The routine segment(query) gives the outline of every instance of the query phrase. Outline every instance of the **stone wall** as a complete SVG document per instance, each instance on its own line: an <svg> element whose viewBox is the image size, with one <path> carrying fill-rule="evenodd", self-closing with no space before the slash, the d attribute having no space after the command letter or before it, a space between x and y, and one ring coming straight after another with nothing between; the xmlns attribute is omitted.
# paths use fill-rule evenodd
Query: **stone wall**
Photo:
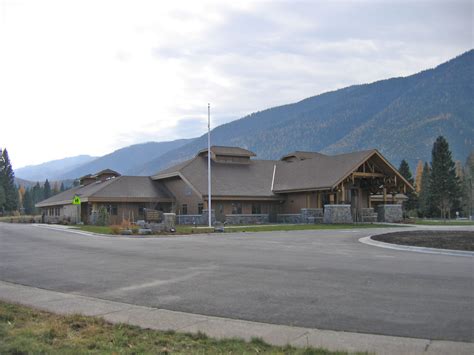
<svg viewBox="0 0 474 355"><path fill-rule="evenodd" d="M324 213L322 208L302 208L301 211L301 219L302 223L322 223L323 219Z"/></svg>
<svg viewBox="0 0 474 355"><path fill-rule="evenodd" d="M402 205L400 204L382 204L377 206L378 220L380 222L389 222L387 223L401 222L403 219Z"/></svg>
<svg viewBox="0 0 474 355"><path fill-rule="evenodd" d="M231 215L226 215L226 224L232 225L243 224L268 224L269 222L269 214L229 214Z"/></svg>
<svg viewBox="0 0 474 355"><path fill-rule="evenodd" d="M277 217L277 223L290 224L301 224L302 222L301 214L278 214Z"/></svg>
<svg viewBox="0 0 474 355"><path fill-rule="evenodd" d="M178 215L176 216L176 220L177 224L182 225L208 225L208 210L204 209L202 215L194 214L196 215ZM215 216L215 212L216 211L212 210L212 224L214 225L216 221Z"/></svg>
<svg viewBox="0 0 474 355"><path fill-rule="evenodd" d="M374 208L362 208L361 210L361 214L362 222L365 223L372 223L377 222L378 218L378 215L375 211L374 213Z"/></svg>
<svg viewBox="0 0 474 355"><path fill-rule="evenodd" d="M351 205L345 204L341 204L337 205L324 205L324 217L323 221L327 224L338 224L353 223L351 211Z"/></svg>
<svg viewBox="0 0 474 355"><path fill-rule="evenodd" d="M182 225L195 225L193 224L200 225L208 224L207 215L205 220L203 216L203 215L177 215L177 224Z"/></svg>

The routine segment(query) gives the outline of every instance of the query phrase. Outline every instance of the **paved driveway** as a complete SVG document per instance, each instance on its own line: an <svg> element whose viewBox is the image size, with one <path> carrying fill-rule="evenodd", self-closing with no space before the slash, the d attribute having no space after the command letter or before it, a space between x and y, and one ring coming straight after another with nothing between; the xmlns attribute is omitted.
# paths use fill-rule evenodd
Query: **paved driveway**
<svg viewBox="0 0 474 355"><path fill-rule="evenodd" d="M146 239L88 236L27 225L0 224L0 280L53 290L179 311L264 322L318 328L435 339L474 341L474 258L468 257L423 254L379 248L359 243L358 238L374 233L390 231L386 229L252 233Z"/></svg>

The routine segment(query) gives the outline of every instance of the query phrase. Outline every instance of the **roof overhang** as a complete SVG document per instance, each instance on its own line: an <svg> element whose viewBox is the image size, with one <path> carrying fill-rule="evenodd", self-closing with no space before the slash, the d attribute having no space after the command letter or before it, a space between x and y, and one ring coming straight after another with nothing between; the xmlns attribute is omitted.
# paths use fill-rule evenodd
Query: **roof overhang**
<svg viewBox="0 0 474 355"><path fill-rule="evenodd" d="M386 159L383 156L378 150L375 150L362 159L356 164L338 180L331 187L331 189L334 189L346 179L352 175L359 167L374 156L376 156L382 160L393 172L395 176L401 180L406 186L414 191L414 187L405 179L391 163Z"/></svg>

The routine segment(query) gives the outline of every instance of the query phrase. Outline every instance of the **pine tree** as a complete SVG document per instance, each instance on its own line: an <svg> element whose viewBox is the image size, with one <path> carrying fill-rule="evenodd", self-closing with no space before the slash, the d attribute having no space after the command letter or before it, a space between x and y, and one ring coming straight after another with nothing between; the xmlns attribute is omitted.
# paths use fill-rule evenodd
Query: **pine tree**
<svg viewBox="0 0 474 355"><path fill-rule="evenodd" d="M5 191L2 185L0 183L0 215L2 215L4 211L5 207L6 199Z"/></svg>
<svg viewBox="0 0 474 355"><path fill-rule="evenodd" d="M430 178L430 196L433 206L438 209L442 218L450 217L450 214L453 209L459 208L460 188L459 178L456 175L455 164L452 158L448 143L443 136L439 136L434 143L432 151L432 166Z"/></svg>
<svg viewBox="0 0 474 355"><path fill-rule="evenodd" d="M12 166L9 159L8 153L6 149L4 149L1 155L0 163L0 167L1 183L3 187L5 194L5 198L4 209L9 212L17 211L18 207L18 192L15 183L14 174Z"/></svg>
<svg viewBox="0 0 474 355"><path fill-rule="evenodd" d="M29 215L33 214L35 209L34 206L32 194L32 192L30 188L26 189L23 198L23 203L24 213L28 215Z"/></svg>
<svg viewBox="0 0 474 355"><path fill-rule="evenodd" d="M462 208L464 216L472 217L474 214L474 151L472 151L468 157L465 165L463 170L462 189Z"/></svg>
<svg viewBox="0 0 474 355"><path fill-rule="evenodd" d="M66 191L65 190L64 182L61 182L60 188L60 192ZM212 198L212 195L211 196Z"/></svg>
<svg viewBox="0 0 474 355"><path fill-rule="evenodd" d="M52 193L50 184L48 180L47 178L43 186L43 198L46 199L47 199L52 196Z"/></svg>
<svg viewBox="0 0 474 355"><path fill-rule="evenodd" d="M430 197L430 168L428 163L425 163L422 171L420 188L421 187L418 199L419 205L419 211L422 217L429 217L432 211Z"/></svg>
<svg viewBox="0 0 474 355"><path fill-rule="evenodd" d="M421 187L421 183L423 168L423 162L420 160L419 159L417 166L415 174L415 189L418 194L420 193Z"/></svg>
<svg viewBox="0 0 474 355"><path fill-rule="evenodd" d="M409 182L413 185L414 184L414 180L409 166L406 160L403 159L401 162L399 169L398 169L401 175ZM406 211L410 211L416 209L417 205L417 201L416 196L412 191L408 191L407 194L408 200L403 203L404 210Z"/></svg>
<svg viewBox="0 0 474 355"><path fill-rule="evenodd" d="M410 168L406 160L403 159L401 162L399 169L398 169L400 174L408 181L412 184L413 184L413 179L412 174L410 170Z"/></svg>
<svg viewBox="0 0 474 355"><path fill-rule="evenodd" d="M33 206L44 199L43 190L38 181L34 187L33 187L31 192L32 196ZM35 211L36 213L36 208Z"/></svg>

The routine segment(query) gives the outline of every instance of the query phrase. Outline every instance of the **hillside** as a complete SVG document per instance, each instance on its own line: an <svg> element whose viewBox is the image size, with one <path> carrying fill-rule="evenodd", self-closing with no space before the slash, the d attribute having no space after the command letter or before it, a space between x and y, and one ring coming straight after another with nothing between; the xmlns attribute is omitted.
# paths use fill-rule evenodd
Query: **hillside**
<svg viewBox="0 0 474 355"><path fill-rule="evenodd" d="M44 181L45 179L54 180L58 180L60 176L66 172L91 161L97 158L87 155L81 155L77 156L71 157L51 161L36 165L32 165L17 169L15 169L15 176L22 179L36 182L37 181Z"/></svg>
<svg viewBox="0 0 474 355"><path fill-rule="evenodd" d="M433 142L438 135L444 135L450 144L454 158L464 161L474 146L474 49L434 68L406 77L389 79L369 84L353 86L305 99L299 102L264 110L215 128L212 132L212 144L241 146L256 152L259 158L276 159L293 150L318 151L331 154L363 149L377 148L395 165L406 158L414 169L417 159L429 161ZM153 174L166 167L191 157L200 149L206 147L207 139L204 135L181 147L171 151L164 157L151 161L138 172L144 175Z"/></svg>
<svg viewBox="0 0 474 355"><path fill-rule="evenodd" d="M107 168L115 170L122 174L134 175L137 170L141 170L144 164L170 151L178 148L190 142L190 138L165 142L150 142L128 146L117 150L111 153L71 169L61 175L59 179L72 179L80 177L90 173L95 173Z"/></svg>

